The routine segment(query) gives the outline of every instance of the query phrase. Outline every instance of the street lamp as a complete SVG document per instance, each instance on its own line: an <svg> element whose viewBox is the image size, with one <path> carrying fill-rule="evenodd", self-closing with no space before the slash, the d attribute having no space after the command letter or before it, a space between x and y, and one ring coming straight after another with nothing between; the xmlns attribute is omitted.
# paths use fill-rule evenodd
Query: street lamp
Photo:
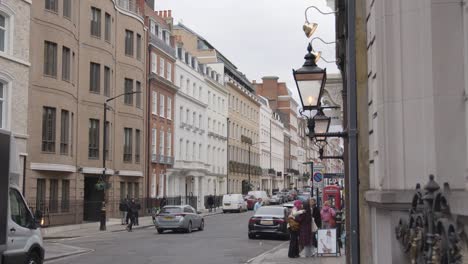
<svg viewBox="0 0 468 264"><path fill-rule="evenodd" d="M314 130L309 132L320 134L325 134L328 132L330 125L331 121L331 117L327 117L324 113L322 108L320 108L317 113L313 118L314 128ZM317 136L314 138L318 141L324 141L326 140L326 136Z"/></svg>
<svg viewBox="0 0 468 264"><path fill-rule="evenodd" d="M102 204L101 212L100 231L105 231L106 229L106 196L107 198L106 192L108 185L107 187L106 172L106 157L107 159L106 152L107 130L106 126L107 120L107 114L108 102L112 101L122 96L129 95L138 94L136 93L141 93L141 91L131 91L133 92L129 92L121 94L111 98L106 99L104 102L104 122L103 127L104 125L103 134L103 170L102 177L100 181L105 183L103 191L104 191L104 200Z"/></svg>
<svg viewBox="0 0 468 264"><path fill-rule="evenodd" d="M293 74L299 93L303 110L310 110L317 109L320 105L320 99L322 95L326 81L326 69L322 69L318 67L316 63L319 57L316 54L312 53L312 47L310 43L307 48L308 52L305 56L305 62L301 68L297 70L293 70Z"/></svg>
<svg viewBox="0 0 468 264"><path fill-rule="evenodd" d="M253 143L245 142L249 145L248 148L248 187L249 185L248 189L250 190L251 186L251 146L258 144L262 144L267 143L263 141L261 142L257 142Z"/></svg>

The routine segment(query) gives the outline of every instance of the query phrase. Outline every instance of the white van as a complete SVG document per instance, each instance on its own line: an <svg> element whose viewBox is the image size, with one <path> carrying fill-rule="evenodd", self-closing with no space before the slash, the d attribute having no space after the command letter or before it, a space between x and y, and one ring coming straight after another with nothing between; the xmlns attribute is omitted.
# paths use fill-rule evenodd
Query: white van
<svg viewBox="0 0 468 264"><path fill-rule="evenodd" d="M237 212L247 211L247 204L242 195L243 194L226 194L223 196L222 207L223 213L236 211Z"/></svg>
<svg viewBox="0 0 468 264"><path fill-rule="evenodd" d="M262 199L264 205L269 205L269 198L266 192L264 191L250 191L249 190L248 195L252 195L256 197L257 199L260 198Z"/></svg>
<svg viewBox="0 0 468 264"><path fill-rule="evenodd" d="M16 153L14 141L9 132L0 129L0 264L16 264L20 263L37 264L42 264L44 260L44 250L42 236L37 222L26 203L17 185L19 181L19 157ZM39 218L41 217L39 212Z"/></svg>

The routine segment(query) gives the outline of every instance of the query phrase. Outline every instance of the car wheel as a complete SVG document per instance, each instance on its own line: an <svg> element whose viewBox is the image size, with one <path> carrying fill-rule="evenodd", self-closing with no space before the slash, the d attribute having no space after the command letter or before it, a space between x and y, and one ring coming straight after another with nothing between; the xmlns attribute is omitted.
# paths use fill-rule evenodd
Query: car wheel
<svg viewBox="0 0 468 264"><path fill-rule="evenodd" d="M188 227L186 231L187 233L191 233L192 231L192 222L189 222Z"/></svg>
<svg viewBox="0 0 468 264"><path fill-rule="evenodd" d="M202 219L200 224L199 231L203 231L204 229L204 220Z"/></svg>
<svg viewBox="0 0 468 264"><path fill-rule="evenodd" d="M158 228L157 230L158 234L162 234L164 231L165 230L161 229Z"/></svg>
<svg viewBox="0 0 468 264"><path fill-rule="evenodd" d="M256 237L256 235L251 233L248 234L249 239L255 239Z"/></svg>
<svg viewBox="0 0 468 264"><path fill-rule="evenodd" d="M29 264L42 264L42 261L38 254L34 252L30 252L27 257L27 259L26 263Z"/></svg>

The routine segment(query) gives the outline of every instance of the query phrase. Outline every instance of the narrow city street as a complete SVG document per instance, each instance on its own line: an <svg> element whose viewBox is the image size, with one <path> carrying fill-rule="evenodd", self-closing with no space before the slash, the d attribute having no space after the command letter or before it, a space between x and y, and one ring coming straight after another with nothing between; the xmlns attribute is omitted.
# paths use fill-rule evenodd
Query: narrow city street
<svg viewBox="0 0 468 264"><path fill-rule="evenodd" d="M216 264L223 263L227 264L244 263L286 242L281 240L263 239L249 240L247 234L247 224L252 212L237 214L222 214L211 216L205 218L206 224L204 231L195 231L191 234L167 232L159 235L154 228L137 229L133 232L114 232L88 237L78 238L71 240L64 240L48 241L48 243L55 242L69 246L91 249L89 253L56 260L47 261L46 263L62 264L126 264L130 263L147 264L153 263L176 264L186 263L199 264Z"/></svg>

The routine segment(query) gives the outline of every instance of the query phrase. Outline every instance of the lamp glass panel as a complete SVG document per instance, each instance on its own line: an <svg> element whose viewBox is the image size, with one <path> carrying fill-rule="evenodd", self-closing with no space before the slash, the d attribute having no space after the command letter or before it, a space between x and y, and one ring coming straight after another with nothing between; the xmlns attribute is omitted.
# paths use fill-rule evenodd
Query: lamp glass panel
<svg viewBox="0 0 468 264"><path fill-rule="evenodd" d="M297 81L297 83L299 90L301 94L303 106L307 107L313 106L311 107L317 106L319 97L320 95L320 91L322 84L322 80L305 80L303 81Z"/></svg>

